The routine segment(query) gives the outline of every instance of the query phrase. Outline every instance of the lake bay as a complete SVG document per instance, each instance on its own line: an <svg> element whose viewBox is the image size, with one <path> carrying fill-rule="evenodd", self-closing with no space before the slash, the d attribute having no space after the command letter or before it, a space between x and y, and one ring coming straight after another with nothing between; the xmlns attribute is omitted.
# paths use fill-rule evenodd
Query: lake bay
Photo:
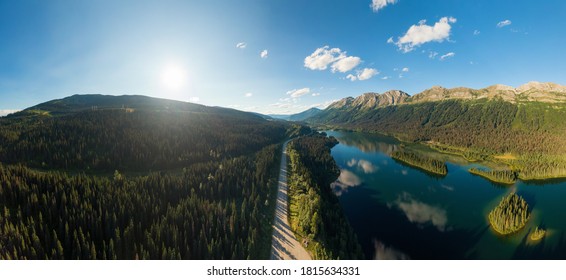
<svg viewBox="0 0 566 280"><path fill-rule="evenodd" d="M438 153L425 146L414 144L403 144L394 138L357 132L327 131L327 135L336 137L340 143L331 149L332 155L342 171L336 183L331 186L338 196L345 213L357 235L367 257L371 259L566 259L566 220L563 215L566 210L566 205L561 198L566 197L566 180L551 180L532 182L517 181L514 185L506 186L493 183L481 177L470 174L467 169L482 165L468 162L459 157ZM506 236L499 235L490 228L487 215L505 195L515 191L529 203L532 215L526 227L514 234ZM447 176L434 175L392 159L390 153L400 149L413 149L432 157L446 162L448 169ZM528 235L537 226L547 229L547 235L539 242L530 241Z"/></svg>

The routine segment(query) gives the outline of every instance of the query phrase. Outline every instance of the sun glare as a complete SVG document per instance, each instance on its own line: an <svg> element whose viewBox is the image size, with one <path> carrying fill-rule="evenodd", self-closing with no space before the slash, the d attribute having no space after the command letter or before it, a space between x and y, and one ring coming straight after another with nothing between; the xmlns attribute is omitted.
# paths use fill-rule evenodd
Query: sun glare
<svg viewBox="0 0 566 280"><path fill-rule="evenodd" d="M184 69L177 65L169 65L163 69L161 76L161 81L164 86L168 89L173 90L178 90L182 89L185 85L187 80L187 74Z"/></svg>

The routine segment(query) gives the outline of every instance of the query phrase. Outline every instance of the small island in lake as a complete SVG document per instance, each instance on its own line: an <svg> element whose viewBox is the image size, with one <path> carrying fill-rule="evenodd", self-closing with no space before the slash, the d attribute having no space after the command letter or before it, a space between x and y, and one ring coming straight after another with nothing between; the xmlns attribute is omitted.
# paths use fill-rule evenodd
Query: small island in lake
<svg viewBox="0 0 566 280"><path fill-rule="evenodd" d="M446 164L443 162L432 158L424 157L412 152L402 151L396 151L391 154L392 158L412 166L417 167L429 172L440 175L447 175L448 172Z"/></svg>
<svg viewBox="0 0 566 280"><path fill-rule="evenodd" d="M513 184L516 182L517 178L517 173L513 171L509 170L486 170L475 168L470 168L468 171L472 174L480 176L485 178L491 181L496 183L509 184Z"/></svg>
<svg viewBox="0 0 566 280"><path fill-rule="evenodd" d="M502 199L498 206L489 213L488 217L490 223L494 230L501 234L505 235L517 232L525 226L530 216L529 208L527 202L520 196L515 193L511 193Z"/></svg>
<svg viewBox="0 0 566 280"><path fill-rule="evenodd" d="M534 232L530 234L530 240L534 241L538 241L542 239L546 234L546 230L542 229L537 226L534 231Z"/></svg>

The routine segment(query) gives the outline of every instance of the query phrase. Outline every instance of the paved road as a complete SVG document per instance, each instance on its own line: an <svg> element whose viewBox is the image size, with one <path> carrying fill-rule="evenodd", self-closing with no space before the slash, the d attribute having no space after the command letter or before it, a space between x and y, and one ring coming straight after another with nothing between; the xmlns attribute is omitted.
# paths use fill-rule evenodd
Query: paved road
<svg viewBox="0 0 566 280"><path fill-rule="evenodd" d="M286 141L283 145L278 186L278 190L275 214L273 225L273 232L271 252L271 260L312 260L308 253L296 238L290 227L288 220L288 197L287 193L288 189L287 182L287 145L289 141Z"/></svg>

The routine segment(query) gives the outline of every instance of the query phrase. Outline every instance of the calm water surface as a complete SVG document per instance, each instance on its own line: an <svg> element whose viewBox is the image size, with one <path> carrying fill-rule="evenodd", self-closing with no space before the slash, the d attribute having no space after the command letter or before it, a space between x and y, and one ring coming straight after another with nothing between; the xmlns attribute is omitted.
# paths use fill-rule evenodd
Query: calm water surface
<svg viewBox="0 0 566 280"><path fill-rule="evenodd" d="M332 154L341 170L341 174L337 182L332 186L340 201L351 224L358 236L368 258L389 259L542 259L566 259L566 181L562 180L531 182L518 182L512 186L497 185L467 172L470 167L476 166L457 157L434 152L423 146L409 146L408 149L418 149L432 157L447 161L448 175L444 177L435 176L395 161L390 156L391 152L399 149L401 144L395 139L378 135L353 132L327 131L328 135L335 137L341 142L332 149ZM513 190L526 199L532 209L532 215L526 227L514 235L503 237L491 230L487 218L488 213L497 205L501 198ZM547 229L547 235L542 241L535 243L527 239L528 233L538 225Z"/></svg>

